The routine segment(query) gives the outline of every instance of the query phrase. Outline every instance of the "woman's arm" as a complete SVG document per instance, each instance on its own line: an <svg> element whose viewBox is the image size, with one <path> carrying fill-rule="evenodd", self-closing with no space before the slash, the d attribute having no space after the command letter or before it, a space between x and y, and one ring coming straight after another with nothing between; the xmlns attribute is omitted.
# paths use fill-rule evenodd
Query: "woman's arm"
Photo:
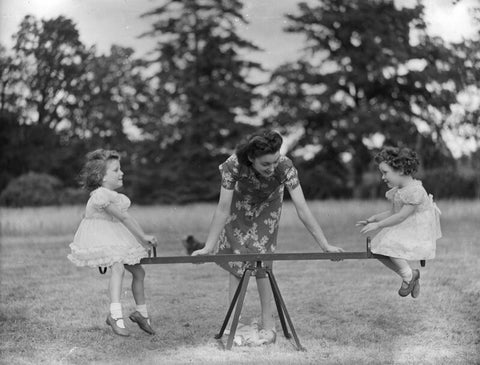
<svg viewBox="0 0 480 365"><path fill-rule="evenodd" d="M377 222L370 223L365 226L361 231L361 233L366 233L377 229L395 225L400 223L403 221L415 211L416 205L406 204L400 210L400 211L394 214L390 215L384 219Z"/></svg>
<svg viewBox="0 0 480 365"><path fill-rule="evenodd" d="M155 246L157 245L157 241L156 237L146 234L135 219L127 212L122 211L112 204L109 204L105 209L105 211L120 221L135 237L144 247L149 248L148 243Z"/></svg>
<svg viewBox="0 0 480 365"><path fill-rule="evenodd" d="M221 232L225 225L230 213L231 204L233 196L233 190L229 190L222 187L220 193L219 201L210 226L208 235L205 247L192 253L192 256L201 255L212 253L218 241Z"/></svg>
<svg viewBox="0 0 480 365"><path fill-rule="evenodd" d="M344 250L340 248L335 246L329 245L327 240L320 226L317 221L314 217L306 202L302 189L300 185L299 185L292 190L290 188L289 192L296 209L298 216L304 225L312 235L321 248L326 252L343 252Z"/></svg>

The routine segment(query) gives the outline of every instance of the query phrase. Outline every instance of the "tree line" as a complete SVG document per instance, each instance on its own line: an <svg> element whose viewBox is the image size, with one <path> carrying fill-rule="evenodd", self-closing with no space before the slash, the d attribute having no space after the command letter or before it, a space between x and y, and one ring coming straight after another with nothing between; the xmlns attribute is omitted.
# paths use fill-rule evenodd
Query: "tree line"
<svg viewBox="0 0 480 365"><path fill-rule="evenodd" d="M457 159L448 148L443 136L451 135L479 142L479 107L472 107L480 94L480 38L452 44L428 34L422 4L409 8L397 8L392 1L373 1L323 0L315 6L300 2L292 14L285 15L287 22L284 31L304 35L304 50L295 61L282 64L273 70L265 70L262 65L247 58L250 51L262 51L251 41L242 37L237 28L238 22L246 23L240 0L170 0L140 16L153 25L142 37L152 37L156 44L147 57L136 57L133 49L113 44L109 53L99 55L95 46L88 48L82 43L75 22L63 16L41 20L26 15L14 36L14 45L10 51L0 46L1 190L0 204L22 205L48 195L39 186L50 190L54 203L77 202L85 197L78 191L76 179L86 152L98 148L110 148L122 151L127 193L138 203L178 203L217 199L219 181L218 166L233 150L240 138L260 125L276 129L287 135L295 131L298 136L289 147L288 153L297 164L307 198L379 197L384 191L371 158L375 150L384 145L408 146L417 150L422 160L422 177L433 192L442 197L480 197L479 152ZM261 83L253 81L255 72L269 73L269 81ZM21 203L19 197L27 190L32 194Z"/></svg>

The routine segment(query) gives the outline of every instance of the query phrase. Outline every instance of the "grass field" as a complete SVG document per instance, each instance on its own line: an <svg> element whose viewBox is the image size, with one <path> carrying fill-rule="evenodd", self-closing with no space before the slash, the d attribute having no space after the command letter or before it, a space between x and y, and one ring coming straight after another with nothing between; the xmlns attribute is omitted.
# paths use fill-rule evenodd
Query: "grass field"
<svg viewBox="0 0 480 365"><path fill-rule="evenodd" d="M107 292L108 275L100 275L96 269L77 268L66 259L69 244L83 213L83 207L63 207L28 209L1 209L0 296L0 364L7 364L362 364L480 364L480 201L441 201L443 238L437 243L437 258L422 269L422 293L418 299L400 298L397 293L401 281L375 260L276 262L275 268L276 277L301 342L307 348L307 352L297 352L289 341L284 338L278 321L279 336L275 345L257 348L234 347L232 351L220 350L213 336L219 329L228 306L227 293L228 276L214 264L146 265L146 289L150 314L158 333L150 337L128 320L127 324L133 335L129 338L116 337L104 323L109 303ZM157 235L161 243L158 250L159 255L183 255L180 239L190 232L204 240L214 208L210 203L184 206L132 207L131 212L148 231ZM386 202L339 202L328 201L310 203L330 242L351 251L365 250L365 240L354 225L356 221L386 208ZM294 206L285 203L279 237L279 252L319 251L296 216ZM259 316L259 302L255 283L251 280L243 312L244 321ZM122 301L126 315L135 307L129 287L131 277L127 273Z"/></svg>

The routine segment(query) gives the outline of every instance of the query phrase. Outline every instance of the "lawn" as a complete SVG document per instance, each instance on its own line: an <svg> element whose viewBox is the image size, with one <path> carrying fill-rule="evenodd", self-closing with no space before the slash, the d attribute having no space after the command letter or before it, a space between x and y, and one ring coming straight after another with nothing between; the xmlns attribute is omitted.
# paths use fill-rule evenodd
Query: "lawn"
<svg viewBox="0 0 480 365"><path fill-rule="evenodd" d="M422 268L422 291L419 299L401 298L396 294L401 280L375 260L317 261L281 261L275 263L275 275L301 342L308 351L299 353L282 334L277 320L278 338L276 344L257 348L235 347L230 351L221 350L213 337L219 329L228 306L227 291L228 275L214 264L146 265L146 290L150 314L157 332L155 336L146 335L134 323L126 322L133 335L125 339L114 335L105 323L109 302L107 293L108 275L100 275L97 269L77 268L66 259L69 244L83 213L83 207L0 209L1 239L0 254L0 363L9 364L281 364L480 364L480 271L478 261L480 254L480 201L441 201L443 238L437 243L437 257ZM194 204L186 206L132 207L131 212L148 231L157 235L160 241L158 255L183 255L181 237L191 233L204 240L215 206L211 204ZM321 224L329 241L350 251L365 250L365 242L354 222L386 208L386 202L326 201L310 203L310 207ZM314 242L297 217L293 206L286 202L281 222L278 252L319 251ZM259 302L254 279L249 287L242 315L244 322L259 316ZM122 300L124 313L128 314L134 307L127 273Z"/></svg>

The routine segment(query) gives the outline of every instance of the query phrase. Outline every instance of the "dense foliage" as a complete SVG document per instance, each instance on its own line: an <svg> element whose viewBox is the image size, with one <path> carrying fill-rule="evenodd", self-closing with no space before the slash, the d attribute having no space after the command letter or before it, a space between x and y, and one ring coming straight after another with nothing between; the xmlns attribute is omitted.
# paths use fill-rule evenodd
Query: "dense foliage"
<svg viewBox="0 0 480 365"><path fill-rule="evenodd" d="M323 1L316 6L299 3L296 12L286 15L285 31L305 35L305 52L297 60L281 65L271 72L271 82L262 85L253 82L255 72L264 71L262 65L248 60L248 51L259 51L258 46L240 36L236 24L244 22L241 0L171 0L141 16L153 23L143 37L151 37L157 41L148 58L138 60L131 49L112 44L109 54L98 55L95 47L89 49L83 45L74 21L61 17L39 20L27 15L14 36L15 45L10 51L0 46L0 190L3 190L1 205L36 204L40 200L25 193L29 198L20 197L19 186L36 191L33 195L51 196L44 192L46 175L32 175L31 172L50 175L49 181L58 181L54 189L58 197L42 202L46 204L72 203L84 199L76 182L85 155L92 148L113 148L122 152L122 166L126 174L125 190L136 203L178 203L211 200L218 198L219 176L217 166L232 152L240 138L261 124L276 128L287 135L293 131L299 136L287 152L295 160L307 198L381 197L384 190L371 157L381 145L403 145L417 149L422 159L421 177L429 188L440 197L480 197L479 152L457 160L447 147L445 136L458 136L479 142L479 108L471 101L478 100L480 83L480 40L466 40L455 45L428 35L421 4L412 8L397 8L392 1ZM18 184L23 174L29 182L37 176L43 176L37 189L35 184ZM259 107L269 111L269 115L261 121Z"/></svg>

